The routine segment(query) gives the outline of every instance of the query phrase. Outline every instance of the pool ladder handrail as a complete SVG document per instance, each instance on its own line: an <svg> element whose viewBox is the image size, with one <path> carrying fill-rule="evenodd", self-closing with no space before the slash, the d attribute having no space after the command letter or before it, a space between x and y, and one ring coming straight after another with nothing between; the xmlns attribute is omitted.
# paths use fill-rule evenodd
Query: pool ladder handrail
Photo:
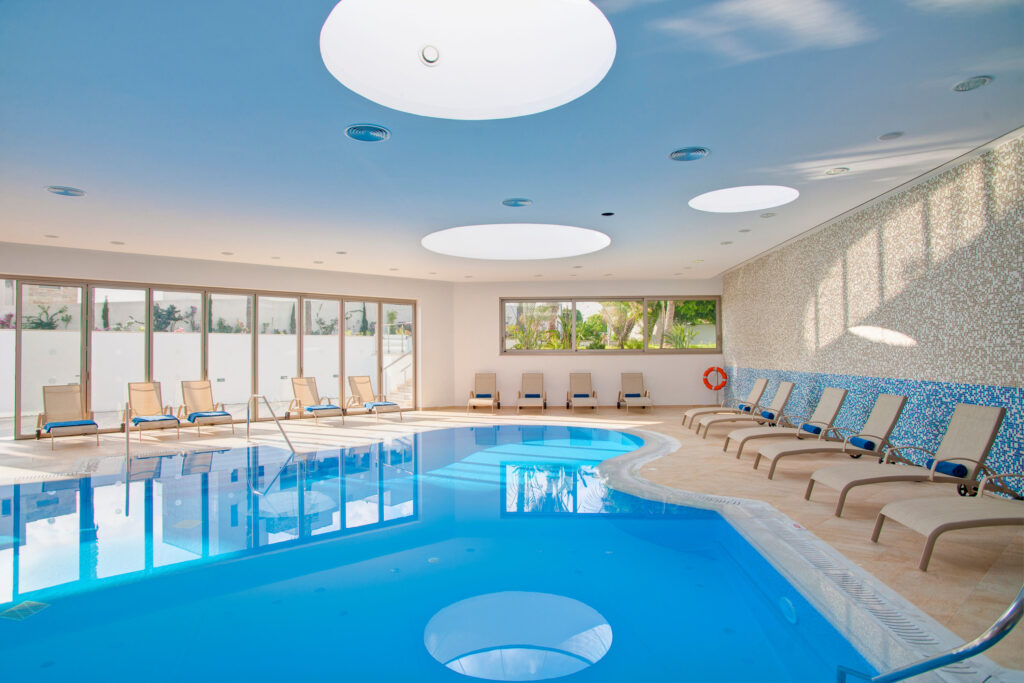
<svg viewBox="0 0 1024 683"><path fill-rule="evenodd" d="M247 402L246 417L246 440L250 441L251 409L258 399L262 399L281 434L288 446L291 453L276 474L263 491L258 490L251 482L248 482L250 490L256 495L264 497L280 476L289 463L297 456L297 452L282 426L268 399L262 394L252 394Z"/></svg>
<svg viewBox="0 0 1024 683"><path fill-rule="evenodd" d="M971 641L949 651L894 670L886 673L874 676L840 665L837 674L837 683L846 683L849 677L853 677L874 683L894 683L967 659L983 652L996 644L1011 631L1024 615L1024 585L1015 599L1003 614L987 630Z"/></svg>

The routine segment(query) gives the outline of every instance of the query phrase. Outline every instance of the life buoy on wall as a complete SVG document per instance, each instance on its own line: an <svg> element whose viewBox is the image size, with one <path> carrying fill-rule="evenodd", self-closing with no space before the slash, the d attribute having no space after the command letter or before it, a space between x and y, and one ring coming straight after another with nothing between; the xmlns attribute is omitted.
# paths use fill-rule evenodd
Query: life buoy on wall
<svg viewBox="0 0 1024 683"><path fill-rule="evenodd" d="M716 391L723 389L727 383L728 377L725 371L720 367L714 366L707 368L703 375L703 382L706 387L711 390ZM719 377L719 381L716 385L712 385L708 378L713 372L717 372Z"/></svg>

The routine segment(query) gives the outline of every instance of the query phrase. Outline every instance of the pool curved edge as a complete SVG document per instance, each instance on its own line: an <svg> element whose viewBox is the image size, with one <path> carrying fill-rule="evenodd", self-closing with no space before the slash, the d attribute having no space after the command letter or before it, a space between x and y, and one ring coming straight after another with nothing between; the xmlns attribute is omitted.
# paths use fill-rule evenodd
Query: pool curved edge
<svg viewBox="0 0 1024 683"><path fill-rule="evenodd" d="M641 438L645 443L640 449L604 461L598 468L608 486L628 494L655 501L713 510L723 517L830 621L835 627L878 671L883 672L936 655L963 644L964 640L799 524L768 503L762 501L705 494L678 489L654 483L639 474L645 464L680 450L681 442L656 432L641 430L617 430ZM1018 680L1017 673L1003 668L983 655L914 679L924 681L971 682Z"/></svg>

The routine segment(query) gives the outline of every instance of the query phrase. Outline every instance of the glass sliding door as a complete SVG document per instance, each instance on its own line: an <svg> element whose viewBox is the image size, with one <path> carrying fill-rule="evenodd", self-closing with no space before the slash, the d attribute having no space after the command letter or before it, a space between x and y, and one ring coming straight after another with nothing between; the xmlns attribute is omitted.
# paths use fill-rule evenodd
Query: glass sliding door
<svg viewBox="0 0 1024 683"><path fill-rule="evenodd" d="M345 359L345 369L346 381L344 389L346 396L350 395L350 389L348 385L348 377L369 375L375 394L382 393L379 385L378 366L378 302L366 301L344 301Z"/></svg>
<svg viewBox="0 0 1024 683"><path fill-rule="evenodd" d="M9 279L0 279L0 439L8 439L14 436L15 363L16 307L16 281ZM0 598L2 598L2 589L0 589Z"/></svg>
<svg viewBox="0 0 1024 683"><path fill-rule="evenodd" d="M197 292L184 292L152 290L153 358L152 379L161 383L163 402L176 405L184 404L181 392L181 381L202 380L202 294ZM221 400L215 390L214 401Z"/></svg>
<svg viewBox="0 0 1024 683"><path fill-rule="evenodd" d="M257 318L259 326L258 349L258 393L264 394L279 415L284 411L293 397L291 378L298 375L298 349L297 340L298 298L259 296Z"/></svg>
<svg viewBox="0 0 1024 683"><path fill-rule="evenodd" d="M415 401L415 373L413 349L414 337L413 325L414 307L410 304L383 303L382 348L382 392L386 395L388 400L399 403L403 408L413 408Z"/></svg>
<svg viewBox="0 0 1024 683"><path fill-rule="evenodd" d="M121 428L128 383L146 381L146 290L91 287L90 391L90 407L100 428ZM163 404L173 403L173 396L163 389Z"/></svg>
<svg viewBox="0 0 1024 683"><path fill-rule="evenodd" d="M340 304L337 300L303 299L302 372L303 376L315 378L318 390L322 396L328 396L333 401L341 401L341 393L339 368L340 358Z"/></svg>
<svg viewBox="0 0 1024 683"><path fill-rule="evenodd" d="M42 387L47 385L70 384L83 384L82 358L83 338L83 287L76 286L39 284L20 282L21 317L19 373L17 379L20 397L20 413L16 418L19 435L30 435L35 433L37 417L43 410Z"/></svg>
<svg viewBox="0 0 1024 683"><path fill-rule="evenodd" d="M208 327L208 377L211 381L215 400L225 404L225 410L232 413L234 417L244 419L246 406L253 389L252 315L253 311L253 300L251 295L210 293L209 297L207 321Z"/></svg>

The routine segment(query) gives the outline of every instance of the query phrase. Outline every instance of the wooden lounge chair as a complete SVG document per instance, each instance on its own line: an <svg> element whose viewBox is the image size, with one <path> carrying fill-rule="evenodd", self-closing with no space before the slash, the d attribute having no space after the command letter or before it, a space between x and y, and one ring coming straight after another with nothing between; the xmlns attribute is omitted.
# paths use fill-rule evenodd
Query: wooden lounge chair
<svg viewBox="0 0 1024 683"><path fill-rule="evenodd" d="M591 373L570 373L570 389L567 395L566 408L574 411L578 407L589 407L596 411L598 406L596 391L592 389Z"/></svg>
<svg viewBox="0 0 1024 683"><path fill-rule="evenodd" d="M746 413L747 412L705 415L698 420L696 430L699 435L701 426L704 426L703 438L707 438L710 427L725 422L741 422L765 424L775 424L783 413L794 387L794 383L782 381L779 385L771 402L767 407L756 412Z"/></svg>
<svg viewBox="0 0 1024 683"><path fill-rule="evenodd" d="M644 408L650 408L654 406L649 392L645 386L643 373L635 372L625 372L621 374L621 389L617 401L616 407L619 408L625 404L627 415L630 406Z"/></svg>
<svg viewBox="0 0 1024 683"><path fill-rule="evenodd" d="M500 407L500 395L496 388L496 373L475 373L474 388L471 392L467 405L467 413L479 407L487 407L491 408L492 414Z"/></svg>
<svg viewBox="0 0 1024 683"><path fill-rule="evenodd" d="M722 451L726 451L730 441L736 441L738 445L736 459L740 458L745 444L749 441L764 438L787 438L803 435L825 439L834 438L833 423L845 399L847 391L843 389L828 387L823 392L814 411L809 419L804 417L785 413L781 414L776 427L752 427L733 430L726 436Z"/></svg>
<svg viewBox="0 0 1024 683"><path fill-rule="evenodd" d="M343 425L345 411L339 406L333 404L328 396L321 397L318 392L315 377L294 377L291 379L294 396L287 410L289 416L294 416L298 418L312 415L316 425L320 417L341 417Z"/></svg>
<svg viewBox="0 0 1024 683"><path fill-rule="evenodd" d="M906 500L887 503L878 514L871 538L877 544L884 521L888 519L898 522L925 536L926 540L919 564L920 570L926 571L938 536L948 531L1007 525L1024 525L1024 502L984 494L991 479L1024 478L1024 474L1006 474L988 475L980 481L978 495L973 498L947 496Z"/></svg>
<svg viewBox="0 0 1024 683"><path fill-rule="evenodd" d="M707 406L688 409L683 413L682 424L693 428L696 418L717 413L758 413L761 408L759 404L768 383L768 378L758 378L745 399L727 399L719 406ZM729 407L729 403L735 403L735 407Z"/></svg>
<svg viewBox="0 0 1024 683"><path fill-rule="evenodd" d="M865 454L881 455L889 445L889 438L897 422L907 400L905 396L881 394L877 397L873 408L860 432L833 427L833 431L838 433L849 432L841 441L829 441L822 439L799 438L783 441L778 441L762 446L755 457L753 468L757 469L761 459L767 459L770 463L768 478L772 479L776 468L780 460L786 457L807 454L823 454L830 453L858 458Z"/></svg>
<svg viewBox="0 0 1024 683"><path fill-rule="evenodd" d="M80 384L42 386L44 411L37 418L36 438L40 438L41 432L50 435L52 451L54 448L54 437L96 434L96 444L99 445L98 425L94 420L93 413L85 411Z"/></svg>
<svg viewBox="0 0 1024 683"><path fill-rule="evenodd" d="M197 435L201 435L201 425L230 424L234 435L234 423L231 414L224 410L224 404L213 402L212 387L210 380L198 380L196 381L182 381L182 394L184 405L178 415L179 419L183 418L197 427Z"/></svg>
<svg viewBox="0 0 1024 683"><path fill-rule="evenodd" d="M882 462L867 462L849 463L822 468L812 473L804 498L809 500L816 482L840 492L834 512L835 516L841 516L847 495L854 487L891 482L934 482L957 485L962 495L973 492L977 485L978 477L988 473L985 461L1004 417L1005 408L997 406L982 406L967 404L957 404L948 427L937 450L933 453L922 448L911 446L892 446L888 448ZM922 452L932 457L922 467L908 456L914 452Z"/></svg>
<svg viewBox="0 0 1024 683"><path fill-rule="evenodd" d="M544 389L543 378L543 373L522 373L521 387L517 397L517 413L524 408L539 408L543 411L547 406L546 393Z"/></svg>
<svg viewBox="0 0 1024 683"><path fill-rule="evenodd" d="M405 421L399 403L387 400L385 395L376 395L373 391L370 376L350 376L348 380L351 393L346 404L347 408L352 407L361 408L369 413L373 413L379 423L381 412L398 412L401 421Z"/></svg>
<svg viewBox="0 0 1024 683"><path fill-rule="evenodd" d="M138 431L140 442L142 438L142 430L163 429L174 427L180 439L180 421L173 415L171 406L162 404L160 382L136 382L128 384L129 407L125 422L127 430L134 426Z"/></svg>

